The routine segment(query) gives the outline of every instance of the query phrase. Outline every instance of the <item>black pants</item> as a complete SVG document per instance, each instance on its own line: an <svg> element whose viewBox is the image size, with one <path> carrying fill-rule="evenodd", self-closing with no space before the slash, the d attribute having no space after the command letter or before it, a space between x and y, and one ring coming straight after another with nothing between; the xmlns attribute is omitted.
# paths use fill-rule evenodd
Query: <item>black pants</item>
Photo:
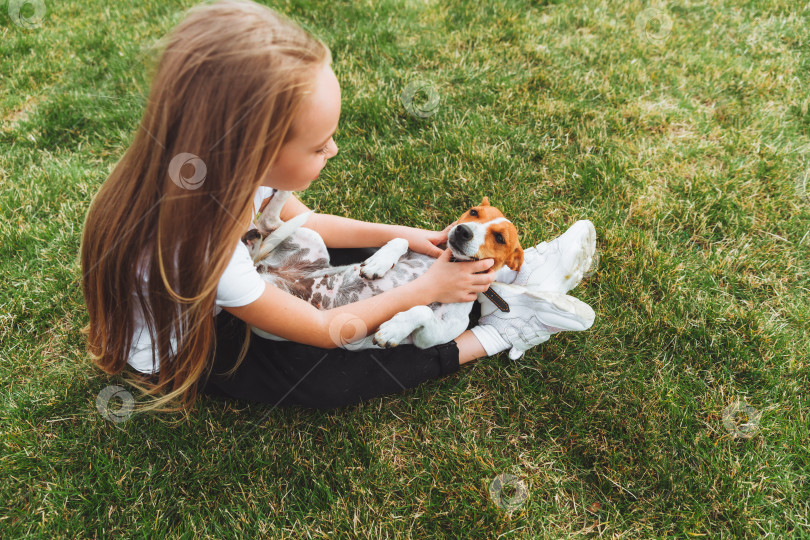
<svg viewBox="0 0 810 540"><path fill-rule="evenodd" d="M226 398L263 402L280 406L298 406L312 408L332 408L357 403L382 395L396 393L459 370L459 350L454 341L427 349L420 349L412 345L403 345L390 349L348 350L339 348L325 349L289 341L268 340L253 334L244 360L231 376L221 375L232 368L238 356L245 333L245 323L223 310L216 317L217 344L212 370L202 390L206 394ZM366 259L376 248L356 249L329 249L333 265L349 264Z"/></svg>

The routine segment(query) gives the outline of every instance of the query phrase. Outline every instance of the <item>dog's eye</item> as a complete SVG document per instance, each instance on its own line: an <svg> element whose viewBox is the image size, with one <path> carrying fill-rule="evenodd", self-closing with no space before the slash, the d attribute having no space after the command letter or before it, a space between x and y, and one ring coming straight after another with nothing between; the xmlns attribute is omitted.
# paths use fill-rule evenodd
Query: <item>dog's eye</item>
<svg viewBox="0 0 810 540"><path fill-rule="evenodd" d="M478 217L478 213L475 209L471 209L469 212L470 216L474 217Z"/></svg>
<svg viewBox="0 0 810 540"><path fill-rule="evenodd" d="M506 243L503 237L500 233L495 233L495 238L496 242L500 244L504 244Z"/></svg>

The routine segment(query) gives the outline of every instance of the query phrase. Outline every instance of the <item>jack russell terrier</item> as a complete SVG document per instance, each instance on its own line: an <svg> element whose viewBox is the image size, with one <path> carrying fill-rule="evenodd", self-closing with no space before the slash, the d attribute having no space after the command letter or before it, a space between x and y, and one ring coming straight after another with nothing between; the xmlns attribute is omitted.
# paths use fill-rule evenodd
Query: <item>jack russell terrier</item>
<svg viewBox="0 0 810 540"><path fill-rule="evenodd" d="M302 226L312 211L299 215L286 222L280 221L280 212L292 192L276 191L270 199L265 201L256 222L257 228L249 231L242 237L261 276L267 283L305 300L320 309L329 309L368 298L413 280L425 273L436 258L410 251L406 239L393 239L362 263L342 266L331 266L329 253L321 236L313 230ZM481 204L465 212L448 233L448 243L455 261L463 261L492 258L496 261L491 270L497 271L505 265L515 271L520 269L524 256L515 226L484 197ZM467 329L473 302L447 304L433 303L428 306L416 306L395 316L381 325L375 334L341 346L348 349L388 348L407 343L426 348L449 342ZM508 312L508 306L491 288L485 297L478 296L479 302L492 302L496 308ZM253 327L251 331L265 338L279 340L284 339Z"/></svg>

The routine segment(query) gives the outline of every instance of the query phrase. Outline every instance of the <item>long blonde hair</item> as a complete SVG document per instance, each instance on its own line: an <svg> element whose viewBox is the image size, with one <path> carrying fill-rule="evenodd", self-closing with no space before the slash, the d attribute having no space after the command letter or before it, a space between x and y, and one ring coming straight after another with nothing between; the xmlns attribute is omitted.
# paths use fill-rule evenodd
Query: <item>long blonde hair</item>
<svg viewBox="0 0 810 540"><path fill-rule="evenodd" d="M85 219L81 250L83 289L90 323L83 328L91 361L108 374L120 373L126 366L135 328L133 309L137 300L156 349L159 362L156 384L131 382L152 400L140 410L186 410L194 403L201 379L209 373L216 344L214 313L217 285L240 238L250 225L254 193L274 162L282 145L293 137L293 119L305 96L312 92L318 68L332 63L329 48L289 19L271 9L249 1L227 0L192 7L183 19L161 42L144 115L134 140L93 199ZM145 295L141 289L137 262L142 255L150 263L144 266L148 281ZM193 185L178 166L189 161L194 165ZM251 333L247 332L234 369L244 359ZM170 352L170 337L176 338L176 348Z"/></svg>

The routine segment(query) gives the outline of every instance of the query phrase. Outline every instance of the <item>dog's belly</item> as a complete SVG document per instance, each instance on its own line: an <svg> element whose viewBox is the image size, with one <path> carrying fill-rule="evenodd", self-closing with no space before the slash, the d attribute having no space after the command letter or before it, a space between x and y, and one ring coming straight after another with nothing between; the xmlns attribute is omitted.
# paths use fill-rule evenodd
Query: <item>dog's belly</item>
<svg viewBox="0 0 810 540"><path fill-rule="evenodd" d="M328 251L321 237L315 231L302 227L280 244L261 261L257 265L257 270L265 281L285 291L309 302L320 309L330 309L369 298L409 282L424 274L436 258L410 251L401 257L394 267L378 279L367 279L360 274L361 263L335 267L330 265Z"/></svg>
<svg viewBox="0 0 810 540"><path fill-rule="evenodd" d="M393 268L377 279L369 279L361 275L359 263L342 267L333 267L317 273L318 277L315 281L310 302L322 309L329 309L366 299L414 280L425 273L435 259L427 256L409 251L397 262Z"/></svg>
<svg viewBox="0 0 810 540"><path fill-rule="evenodd" d="M257 270L265 281L312 304L319 309L326 310L369 298L412 281L425 273L437 259L408 250L394 265L379 278L371 279L362 276L360 263L336 267L330 265L328 252L321 236L309 229L301 228L275 247L257 266ZM469 313L473 302L459 304L432 303L428 306L432 315L426 318L424 312L414 313L410 310L400 314L380 327L376 333L352 344L355 348L367 349L391 346L391 343L416 345L422 348L449 341L462 332L467 324ZM370 275L385 271L385 265L377 266L380 262L394 260L384 255L376 261L370 263ZM252 330L267 339L278 339L255 328ZM381 337L382 343L376 341L387 323L389 334Z"/></svg>

